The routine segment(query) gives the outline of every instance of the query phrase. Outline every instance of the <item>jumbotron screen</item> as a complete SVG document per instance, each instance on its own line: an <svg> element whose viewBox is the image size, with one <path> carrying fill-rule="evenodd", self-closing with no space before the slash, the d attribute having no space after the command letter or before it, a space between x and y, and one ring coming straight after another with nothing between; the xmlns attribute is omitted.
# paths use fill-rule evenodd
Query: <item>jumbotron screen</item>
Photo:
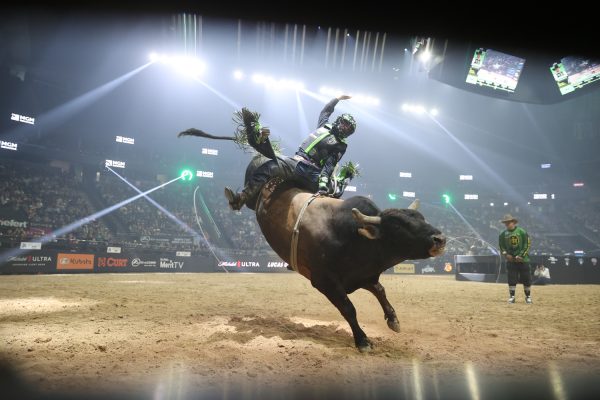
<svg viewBox="0 0 600 400"><path fill-rule="evenodd" d="M518 82L525 62L525 59L499 52L494 50L480 48L475 51L467 76L466 82L472 84L489 87L494 89L506 91L511 93L515 91Z"/></svg>
<svg viewBox="0 0 600 400"><path fill-rule="evenodd" d="M565 95L596 81L600 79L600 61L579 57L569 56L561 59L561 61L553 64L550 69L557 84L561 94Z"/></svg>

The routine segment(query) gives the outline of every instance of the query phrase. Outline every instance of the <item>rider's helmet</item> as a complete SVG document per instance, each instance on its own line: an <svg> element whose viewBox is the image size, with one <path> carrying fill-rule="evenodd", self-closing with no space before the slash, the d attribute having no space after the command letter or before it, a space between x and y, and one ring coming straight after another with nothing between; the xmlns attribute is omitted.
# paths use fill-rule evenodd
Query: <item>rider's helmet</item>
<svg viewBox="0 0 600 400"><path fill-rule="evenodd" d="M332 125L332 133L340 138L344 139L353 134L356 128L356 123L354 118L350 114L344 113L337 118Z"/></svg>

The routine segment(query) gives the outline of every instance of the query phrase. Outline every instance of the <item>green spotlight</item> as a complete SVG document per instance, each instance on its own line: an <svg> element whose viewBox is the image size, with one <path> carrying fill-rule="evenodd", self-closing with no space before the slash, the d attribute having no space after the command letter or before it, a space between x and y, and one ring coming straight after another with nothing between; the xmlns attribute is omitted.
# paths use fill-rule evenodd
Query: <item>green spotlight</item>
<svg viewBox="0 0 600 400"><path fill-rule="evenodd" d="M180 176L182 181L191 181L193 177L193 175L192 171L188 169L185 169L181 171Z"/></svg>
<svg viewBox="0 0 600 400"><path fill-rule="evenodd" d="M446 194L443 194L443 198L445 203L448 204L451 202L451 198L450 195Z"/></svg>
<svg viewBox="0 0 600 400"><path fill-rule="evenodd" d="M396 201L397 199L397 195L393 193L388 193L388 197L390 201Z"/></svg>

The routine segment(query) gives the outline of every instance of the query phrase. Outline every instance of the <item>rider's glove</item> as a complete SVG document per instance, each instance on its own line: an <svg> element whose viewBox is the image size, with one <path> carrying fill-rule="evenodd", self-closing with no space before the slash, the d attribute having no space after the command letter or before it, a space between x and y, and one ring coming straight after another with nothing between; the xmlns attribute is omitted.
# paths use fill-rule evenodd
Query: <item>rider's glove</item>
<svg viewBox="0 0 600 400"><path fill-rule="evenodd" d="M319 182L318 193L324 195L324 194L328 194L329 191L328 184L329 179L325 176L322 176L319 180Z"/></svg>

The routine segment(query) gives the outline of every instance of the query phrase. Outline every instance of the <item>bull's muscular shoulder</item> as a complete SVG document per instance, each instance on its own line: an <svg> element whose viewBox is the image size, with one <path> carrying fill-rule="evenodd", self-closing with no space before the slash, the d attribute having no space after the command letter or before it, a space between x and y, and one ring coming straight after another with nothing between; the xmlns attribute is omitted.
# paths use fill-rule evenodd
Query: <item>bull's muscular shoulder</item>
<svg viewBox="0 0 600 400"><path fill-rule="evenodd" d="M357 224L352 215L352 209L356 208L365 215L374 216L379 215L381 211L380 210L373 201L366 197L362 196L355 196L344 200L339 208L335 211L334 222L336 232L348 232L352 234L356 234L356 228Z"/></svg>
<svg viewBox="0 0 600 400"><path fill-rule="evenodd" d="M360 211L365 215L369 215L373 216L378 215L381 211L375 204L372 200L367 197L363 196L355 196L349 198L344 201L341 208L344 209L352 210L352 208L356 208Z"/></svg>

